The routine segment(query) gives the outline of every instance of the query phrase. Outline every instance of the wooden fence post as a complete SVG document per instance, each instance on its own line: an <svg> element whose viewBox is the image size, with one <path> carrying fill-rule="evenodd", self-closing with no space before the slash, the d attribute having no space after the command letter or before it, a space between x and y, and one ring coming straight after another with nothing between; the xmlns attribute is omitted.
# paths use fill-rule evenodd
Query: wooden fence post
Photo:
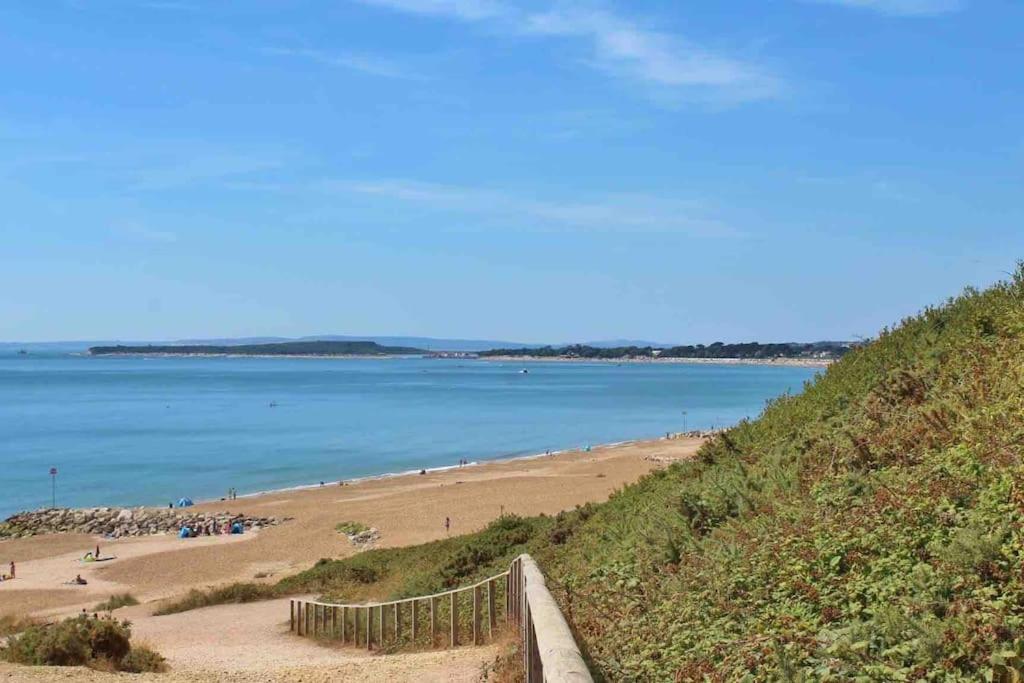
<svg viewBox="0 0 1024 683"><path fill-rule="evenodd" d="M437 647L437 627L438 597L431 597L430 602L430 619L431 641L431 647Z"/></svg>
<svg viewBox="0 0 1024 683"><path fill-rule="evenodd" d="M385 640L385 630L384 609L384 605L380 604L378 607L378 614L379 642L379 646L383 647Z"/></svg>
<svg viewBox="0 0 1024 683"><path fill-rule="evenodd" d="M496 603L495 595L496 589L496 583L493 578L486 583L486 593L488 609L488 638L493 640L494 634L494 630L496 626L496 613L495 615Z"/></svg>
<svg viewBox="0 0 1024 683"><path fill-rule="evenodd" d="M417 639L418 633L419 601L414 599L411 604L411 639L414 645Z"/></svg>
<svg viewBox="0 0 1024 683"><path fill-rule="evenodd" d="M295 632L295 601L290 599L290 632Z"/></svg>
<svg viewBox="0 0 1024 683"><path fill-rule="evenodd" d="M401 632L401 610L402 602L394 602L394 638L396 643L400 642Z"/></svg>
<svg viewBox="0 0 1024 683"><path fill-rule="evenodd" d="M458 609L457 593L454 591L450 593L450 646L453 648L458 645L458 620L457 607Z"/></svg>
<svg viewBox="0 0 1024 683"><path fill-rule="evenodd" d="M527 624L526 628L521 630L522 634L523 650L523 662L525 674L525 679L526 683L532 683L530 676L532 669L532 657L533 651L530 639L530 629L528 625L529 619L529 607L527 605L523 620L523 624Z"/></svg>
<svg viewBox="0 0 1024 683"><path fill-rule="evenodd" d="M372 607L367 607L365 616L366 622L366 645L368 650L372 649L373 616L373 611Z"/></svg>
<svg viewBox="0 0 1024 683"><path fill-rule="evenodd" d="M341 641L343 644L347 642L347 629L348 607L344 605L341 609Z"/></svg>
<svg viewBox="0 0 1024 683"><path fill-rule="evenodd" d="M472 620L473 644L478 646L481 642L481 630L480 626L481 618L481 590L479 585L473 587L472 592Z"/></svg>

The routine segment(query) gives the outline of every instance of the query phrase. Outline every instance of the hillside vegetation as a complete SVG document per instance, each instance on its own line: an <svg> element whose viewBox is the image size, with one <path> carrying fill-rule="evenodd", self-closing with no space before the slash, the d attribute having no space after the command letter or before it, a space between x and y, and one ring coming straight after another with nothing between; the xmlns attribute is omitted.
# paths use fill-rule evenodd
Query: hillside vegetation
<svg viewBox="0 0 1024 683"><path fill-rule="evenodd" d="M1012 280L984 292L971 292L881 333L876 341L848 353L797 395L774 399L758 419L740 424L703 446L696 459L650 475L614 495L609 501L552 517L500 519L482 532L415 547L369 551L345 560L326 560L274 588L279 593L316 591L338 600L409 596L466 584L500 570L519 552L531 552L542 566L598 678L615 681L763 681L1019 680L1024 671L1024 266Z"/></svg>
<svg viewBox="0 0 1024 683"><path fill-rule="evenodd" d="M881 334L876 342L848 354L797 396L779 397L757 420L741 424L701 449L698 459L646 478L600 507L562 547L538 552L596 669L611 680L969 680L1005 676L1017 666L1024 629L1024 465L1024 270L1010 281L982 293L971 291Z"/></svg>

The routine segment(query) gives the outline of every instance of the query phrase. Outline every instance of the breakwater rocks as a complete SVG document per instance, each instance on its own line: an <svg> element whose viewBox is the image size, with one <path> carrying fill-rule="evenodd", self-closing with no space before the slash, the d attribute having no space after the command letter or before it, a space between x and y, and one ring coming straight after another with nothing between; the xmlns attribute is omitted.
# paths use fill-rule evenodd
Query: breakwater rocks
<svg viewBox="0 0 1024 683"><path fill-rule="evenodd" d="M179 532L182 527L188 527L202 534L222 532L227 524L241 523L246 531L277 525L290 518L281 519L274 517L252 517L226 512L190 512L186 509L136 508L119 508L102 507L82 509L57 508L18 513L0 523L0 538L22 538L51 533L81 533L116 538L145 536Z"/></svg>

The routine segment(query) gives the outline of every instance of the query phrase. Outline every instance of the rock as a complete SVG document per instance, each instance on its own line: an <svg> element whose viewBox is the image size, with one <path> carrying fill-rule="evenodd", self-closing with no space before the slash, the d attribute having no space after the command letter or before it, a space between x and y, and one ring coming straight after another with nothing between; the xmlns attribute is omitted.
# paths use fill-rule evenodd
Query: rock
<svg viewBox="0 0 1024 683"><path fill-rule="evenodd" d="M88 509L45 509L32 512L17 513L0 524L0 538L25 538L40 534L67 533L103 534L115 538L172 533L176 533L184 526L205 530L215 527L219 532L229 523L241 522L246 529L257 530L289 521L271 517L247 517L229 512L203 513L192 511L186 513L164 508L157 509L135 508L92 508Z"/></svg>

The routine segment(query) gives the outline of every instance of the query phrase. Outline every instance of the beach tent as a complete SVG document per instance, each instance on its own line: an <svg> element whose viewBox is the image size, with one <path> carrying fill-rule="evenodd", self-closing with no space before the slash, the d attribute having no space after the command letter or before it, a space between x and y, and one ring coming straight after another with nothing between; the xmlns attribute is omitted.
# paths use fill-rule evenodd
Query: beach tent
<svg viewBox="0 0 1024 683"><path fill-rule="evenodd" d="M177 503L177 507L181 508L186 507L192 506L193 502L191 499L183 497Z"/></svg>
<svg viewBox="0 0 1024 683"><path fill-rule="evenodd" d="M231 534L243 534L244 530L243 524L239 522L234 522L231 526Z"/></svg>
<svg viewBox="0 0 1024 683"><path fill-rule="evenodd" d="M183 538L182 539L191 537L190 536L190 529L187 527L182 527L179 532L179 538Z"/></svg>

